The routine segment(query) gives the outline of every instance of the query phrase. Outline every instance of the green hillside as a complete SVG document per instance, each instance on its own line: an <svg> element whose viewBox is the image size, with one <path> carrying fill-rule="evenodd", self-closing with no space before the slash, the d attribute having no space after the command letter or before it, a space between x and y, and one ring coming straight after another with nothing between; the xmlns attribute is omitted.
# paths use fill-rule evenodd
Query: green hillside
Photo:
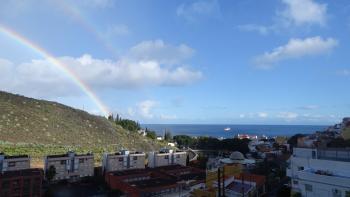
<svg viewBox="0 0 350 197"><path fill-rule="evenodd" d="M70 150L75 150L79 152L86 152L90 151L99 154L105 151L113 151L125 148L132 150L146 151L158 149L161 145L157 142L145 137L140 136L137 132L128 131L103 117L92 115L84 111L76 109L54 102L33 99L0 91L0 151L10 154L29 154L34 158L41 159L45 154L60 153Z"/></svg>

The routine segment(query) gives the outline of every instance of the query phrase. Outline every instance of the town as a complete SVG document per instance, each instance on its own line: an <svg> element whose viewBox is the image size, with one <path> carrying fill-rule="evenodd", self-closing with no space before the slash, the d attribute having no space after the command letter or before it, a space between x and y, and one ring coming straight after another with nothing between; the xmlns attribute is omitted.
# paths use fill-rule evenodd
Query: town
<svg viewBox="0 0 350 197"><path fill-rule="evenodd" d="M298 134L290 137L290 138L279 136L269 138L265 136L239 135L235 136L235 140L244 140L248 142L249 151L245 153L237 151L203 149L199 150L182 147L165 148L155 152L136 152L125 150L113 153L105 153L99 167L95 165L93 153L79 154L72 152L59 155L47 155L44 159L44 169L36 168L31 168L31 158L27 155L0 155L0 196L121 196L162 196L201 197L228 196L232 197L249 196L332 196L346 197L350 196L350 118L344 118L342 123L330 127L324 131L318 131L310 135ZM178 146L177 136L173 143Z"/></svg>

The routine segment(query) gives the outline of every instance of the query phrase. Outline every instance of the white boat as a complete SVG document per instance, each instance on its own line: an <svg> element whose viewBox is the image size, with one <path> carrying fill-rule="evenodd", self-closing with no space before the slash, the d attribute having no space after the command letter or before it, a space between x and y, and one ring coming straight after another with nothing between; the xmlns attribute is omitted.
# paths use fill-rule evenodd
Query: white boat
<svg viewBox="0 0 350 197"><path fill-rule="evenodd" d="M225 128L224 127L224 131L230 131L232 129L229 127Z"/></svg>

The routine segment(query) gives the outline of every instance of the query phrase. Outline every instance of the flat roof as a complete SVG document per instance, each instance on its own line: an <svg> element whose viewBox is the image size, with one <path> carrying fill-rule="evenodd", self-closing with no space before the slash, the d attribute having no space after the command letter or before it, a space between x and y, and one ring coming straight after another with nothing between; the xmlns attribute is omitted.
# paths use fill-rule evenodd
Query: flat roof
<svg viewBox="0 0 350 197"><path fill-rule="evenodd" d="M62 154L52 155L48 155L45 157L50 158L56 158L65 157L69 157L69 155L67 152L66 154ZM93 156L93 154L89 153L85 154L74 154L75 157L84 156Z"/></svg>
<svg viewBox="0 0 350 197"><path fill-rule="evenodd" d="M27 169L12 171L6 171L2 173L0 173L0 178L9 178L21 176L39 176L43 174L43 170L38 168L33 168L31 169Z"/></svg>
<svg viewBox="0 0 350 197"><path fill-rule="evenodd" d="M237 193L242 193L243 190L245 194L246 193L250 191L253 187L252 185L246 184L239 182L233 182L226 187L226 188L233 191Z"/></svg>
<svg viewBox="0 0 350 197"><path fill-rule="evenodd" d="M129 169L131 170L115 171L108 173L111 174L115 176L120 176L131 175L146 174L152 172L152 170L148 169Z"/></svg>
<svg viewBox="0 0 350 197"><path fill-rule="evenodd" d="M142 189L155 188L171 185L177 184L177 181L173 179L161 178L150 178L152 179L137 181L129 182L129 185Z"/></svg>
<svg viewBox="0 0 350 197"><path fill-rule="evenodd" d="M5 155L4 157L5 159L9 159L24 158L29 158L29 156L27 155L15 155L11 156L9 155Z"/></svg>

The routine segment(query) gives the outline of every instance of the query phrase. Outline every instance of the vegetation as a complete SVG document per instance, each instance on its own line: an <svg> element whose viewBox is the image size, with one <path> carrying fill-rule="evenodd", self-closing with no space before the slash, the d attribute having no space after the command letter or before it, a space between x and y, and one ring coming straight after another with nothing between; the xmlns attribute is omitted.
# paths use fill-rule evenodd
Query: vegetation
<svg viewBox="0 0 350 197"><path fill-rule="evenodd" d="M146 135L149 139L150 138L154 140L157 138L157 135L155 131L148 130L146 127L145 133L146 131Z"/></svg>
<svg viewBox="0 0 350 197"><path fill-rule="evenodd" d="M49 182L53 179L56 174L56 168L54 166L50 166L48 170L47 170L45 174L46 178Z"/></svg>
<svg viewBox="0 0 350 197"><path fill-rule="evenodd" d="M249 151L249 146L248 148L249 141L250 140L246 139L241 140L236 138L230 139L218 140L220 139L209 137L202 137L194 138L189 136L183 135L177 135L179 136L174 136L174 141L181 147L187 146L193 148L193 149L214 150L234 151L238 151L244 154L248 153Z"/></svg>
<svg viewBox="0 0 350 197"><path fill-rule="evenodd" d="M164 136L164 140L168 142L172 142L173 140L173 139L172 135L170 131L165 131Z"/></svg>
<svg viewBox="0 0 350 197"><path fill-rule="evenodd" d="M290 144L290 147L292 151L292 148L297 146L297 144L298 138L306 136L303 134L296 134L294 135L288 139L287 143Z"/></svg>
<svg viewBox="0 0 350 197"><path fill-rule="evenodd" d="M104 117L92 115L84 111L76 109L54 102L33 99L0 91L0 151L10 155L23 154L29 154L33 160L42 161L43 156L50 154L62 154L69 150L73 150L82 153L93 152L98 161L99 154L105 151L115 151L124 148L132 150L148 151L158 149L164 145L154 140L140 136L137 132L133 132L124 128L129 128L134 131L138 123L118 119L120 124L116 124L112 121L110 121Z"/></svg>
<svg viewBox="0 0 350 197"><path fill-rule="evenodd" d="M174 140L178 145L180 147L190 147L194 145L196 141L195 138L191 137L192 136L182 135L176 135L178 136L174 136Z"/></svg>
<svg viewBox="0 0 350 197"><path fill-rule="evenodd" d="M117 114L116 118L115 119L113 115L109 115L108 120L115 122L116 125L120 125L123 128L130 131L137 131L141 129L140 124L137 122L133 120L128 119L124 119L122 118Z"/></svg>
<svg viewBox="0 0 350 197"><path fill-rule="evenodd" d="M328 147L337 148L345 148L350 147L350 139L346 140L345 140L342 138L335 138L337 139L332 139L327 145Z"/></svg>

